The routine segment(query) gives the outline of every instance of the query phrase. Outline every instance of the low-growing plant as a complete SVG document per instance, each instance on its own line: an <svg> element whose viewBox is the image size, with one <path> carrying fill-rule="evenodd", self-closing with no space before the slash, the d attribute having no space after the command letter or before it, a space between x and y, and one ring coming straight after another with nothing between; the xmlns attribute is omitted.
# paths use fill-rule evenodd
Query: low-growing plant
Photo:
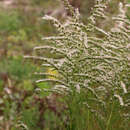
<svg viewBox="0 0 130 130"><path fill-rule="evenodd" d="M110 31L106 31L101 28L97 26L98 19L103 20L108 18L104 11L108 2L101 0L97 0L92 13L88 20L87 26L80 19L80 14L78 10L73 8L69 3L68 0L62 0L65 8L71 15L62 23L58 20L53 17L46 15L42 18L45 20L50 20L57 29L58 33L57 36L43 37L43 40L51 41L48 46L39 46L34 48L37 55L33 56L25 56L25 58L30 58L42 61L42 66L46 67L50 67L57 71L57 75L41 72L37 74L45 78L36 81L36 83L45 82L53 82L55 86L50 89L45 89L45 91L51 91L65 96L64 98L67 104L67 119L65 123L65 128L69 130L94 130L92 129L101 130L114 130L116 129L121 130L123 129L128 130L129 128L130 114L128 110L129 108L129 96L130 92L129 91L130 81L129 76L130 70L129 55L130 47L129 40L130 22L127 18L123 9L123 5L120 1L119 6L119 15L111 18L115 22L115 26L110 29ZM43 56L42 53L46 49L50 51L50 53L61 56L53 58ZM47 78L51 76L55 78Z"/></svg>

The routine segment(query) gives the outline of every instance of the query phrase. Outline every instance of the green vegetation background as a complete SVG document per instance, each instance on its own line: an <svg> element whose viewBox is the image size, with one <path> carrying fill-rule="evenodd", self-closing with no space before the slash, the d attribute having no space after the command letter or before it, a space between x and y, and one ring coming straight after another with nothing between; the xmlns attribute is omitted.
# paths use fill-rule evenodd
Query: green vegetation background
<svg viewBox="0 0 130 130"><path fill-rule="evenodd" d="M62 123L57 115L62 113L61 108L62 110L61 101L56 101L57 95L53 95L50 100L46 97L49 93L38 91L38 88L47 88L52 86L48 83L44 83L36 85L34 81L39 77L34 76L33 73L40 70L38 63L34 61L27 61L22 57L25 55L32 55L32 48L37 45L46 44L40 39L44 36L47 36L55 33L55 29L52 28L51 24L46 22L41 19L47 13L52 13L60 7L59 1L49 0L29 0L26 2L22 2L22 0L18 0L13 6L3 7L2 3L0 6L0 130L19 130L27 127L30 130L51 130L58 129L57 124L62 126L64 121ZM87 17L90 13L90 6L89 4L91 0L83 0L84 4L81 8L81 13L85 22ZM116 13L116 8L114 8L114 3L111 6L111 11ZM130 10L129 8L127 14L129 18ZM44 55L49 55L46 51ZM130 3L130 0L127 1ZM44 71L48 71L43 69Z"/></svg>

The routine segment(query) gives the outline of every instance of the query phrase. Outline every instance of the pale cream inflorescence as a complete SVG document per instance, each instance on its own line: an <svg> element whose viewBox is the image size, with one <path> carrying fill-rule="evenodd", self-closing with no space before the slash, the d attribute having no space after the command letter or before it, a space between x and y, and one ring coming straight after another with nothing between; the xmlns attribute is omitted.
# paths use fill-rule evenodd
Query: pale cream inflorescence
<svg viewBox="0 0 130 130"><path fill-rule="evenodd" d="M120 87L125 95L128 92L127 87L129 81L128 74L130 72L129 67L129 59L128 57L129 53L129 49L128 47L130 39L129 35L130 29L130 23L125 14L122 3L119 4L119 8L120 14L117 16L113 17L113 20L118 22L118 26L113 28L108 32L102 29L96 25L96 19L100 18L103 19L107 18L104 12L106 5L102 0L97 0L95 7L94 5L94 10L92 14L88 19L87 26L80 20L80 14L78 10L73 8L69 3L68 0L62 0L66 10L72 15L62 23L57 19L47 15L42 18L45 20L50 20L57 29L59 34L56 36L44 37L41 39L45 40L50 41L51 45L49 46L43 46L35 47L34 50L37 51L45 49L49 49L51 53L56 54L60 54L62 58L48 58L36 56L26 56L26 58L32 58L37 60L41 60L47 63L42 65L51 67L55 69L59 73L55 79L42 79L37 81L38 83L41 82L51 81L56 83L56 86L52 88L52 90L61 93L65 93L72 92L73 89L79 93L82 89L86 89L86 92L92 92L96 100L103 102L108 94L113 95L112 99L114 97L118 98L121 106L124 106L125 103L120 95ZM40 74L47 75L46 73L42 73ZM126 72L125 76L123 72Z"/></svg>

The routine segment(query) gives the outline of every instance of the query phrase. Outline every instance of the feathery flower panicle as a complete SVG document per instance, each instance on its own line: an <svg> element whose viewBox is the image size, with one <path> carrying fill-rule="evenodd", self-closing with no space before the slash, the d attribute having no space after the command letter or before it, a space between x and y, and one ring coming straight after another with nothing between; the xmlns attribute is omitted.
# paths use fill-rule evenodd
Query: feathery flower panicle
<svg viewBox="0 0 130 130"><path fill-rule="evenodd" d="M113 95L117 98L118 98L119 101L121 106L124 106L124 103L122 97L118 95Z"/></svg>
<svg viewBox="0 0 130 130"><path fill-rule="evenodd" d="M65 7L72 17L70 17L63 23L61 23L56 19L50 16L43 17L44 20L50 20L60 33L56 36L48 37L44 37L43 40L50 41L51 45L45 46L35 47L34 50L36 51L44 49L48 50L51 53L55 55L60 53L62 58L58 57L56 58L48 58L36 56L29 56L25 58L33 58L37 60L41 60L44 62L43 66L52 68L58 72L58 75L54 76L56 78L38 80L37 82L55 82L56 86L51 90L53 91L62 93L67 92L69 93L74 91L80 94L84 89L89 101L89 94L91 93L94 101L98 104L103 104L107 97L108 98L117 97L121 106L124 106L125 102L122 97L122 93L127 93L126 86L130 83L129 79L130 67L128 55L129 55L130 50L128 47L130 39L129 35L130 29L130 24L129 20L125 16L125 14L122 9L122 3L120 3L120 11L121 15L119 15L113 18L114 21L120 21L119 30L114 27L108 32L96 26L96 22L99 17L104 19L107 17L104 12L104 10L106 7L106 2L103 0L97 0L97 4L94 7L92 14L89 18L87 25L80 21L80 15L78 10L73 8L69 3L68 0L62 0ZM101 38L96 34L100 34L102 36ZM121 91L119 86L121 86L123 91ZM96 107L91 108L96 110ZM109 94L111 96L105 96ZM47 75L46 73L42 75Z"/></svg>

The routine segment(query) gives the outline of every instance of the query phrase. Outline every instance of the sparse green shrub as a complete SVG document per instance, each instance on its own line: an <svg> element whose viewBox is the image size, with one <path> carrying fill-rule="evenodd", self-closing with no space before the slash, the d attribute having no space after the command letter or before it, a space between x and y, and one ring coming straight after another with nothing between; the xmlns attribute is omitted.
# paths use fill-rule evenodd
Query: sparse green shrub
<svg viewBox="0 0 130 130"><path fill-rule="evenodd" d="M22 23L20 19L20 17L17 12L13 11L9 12L3 11L5 10L0 10L1 11L0 14L0 20L1 18L0 23L0 33L8 33L12 31L16 31L21 27Z"/></svg>
<svg viewBox="0 0 130 130"><path fill-rule="evenodd" d="M30 64L26 62L25 64L25 62L21 56L16 56L18 57L9 57L8 60L3 60L2 64L1 62L0 65L0 72L3 73L7 73L10 77L16 81L20 82L26 79L26 80L30 78L31 77L32 77L29 73L34 71L35 68L34 65L30 65Z"/></svg>
<svg viewBox="0 0 130 130"><path fill-rule="evenodd" d="M43 46L35 47L34 50L39 53L34 56L25 56L25 58L30 58L42 61L42 66L48 67L52 67L54 70L58 71L59 75L55 75L47 73L41 72L36 74L43 76L44 78L37 81L37 83L44 82L54 82L55 84L53 88L44 90L51 91L62 95L66 95L65 100L68 106L67 113L68 120L66 122L66 129L71 130L94 130L92 129L101 130L114 130L116 129L121 130L123 129L128 130L129 126L130 114L128 111L129 107L129 93L130 88L128 88L130 85L129 72L130 74L129 53L130 49L129 42L130 39L129 34L130 28L130 23L125 14L122 3L119 4L119 10L120 12L118 16L112 17L112 19L115 23L115 26L113 27L107 32L100 28L96 24L98 19L107 19L107 15L103 13L107 3L103 0L97 0L96 4L94 7L92 15L88 19L87 25L84 25L80 19L80 15L78 9L74 9L68 2L68 0L62 0L65 7L71 16L63 23L52 17L47 15L42 18L45 20L50 20L56 28L57 28L58 32L57 36L48 37L44 37L43 40L51 41L50 42L49 46ZM59 54L61 55L55 58L50 58L43 56L41 52L47 49L51 53L56 55ZM48 76L55 77L50 79L44 77L50 77Z"/></svg>

